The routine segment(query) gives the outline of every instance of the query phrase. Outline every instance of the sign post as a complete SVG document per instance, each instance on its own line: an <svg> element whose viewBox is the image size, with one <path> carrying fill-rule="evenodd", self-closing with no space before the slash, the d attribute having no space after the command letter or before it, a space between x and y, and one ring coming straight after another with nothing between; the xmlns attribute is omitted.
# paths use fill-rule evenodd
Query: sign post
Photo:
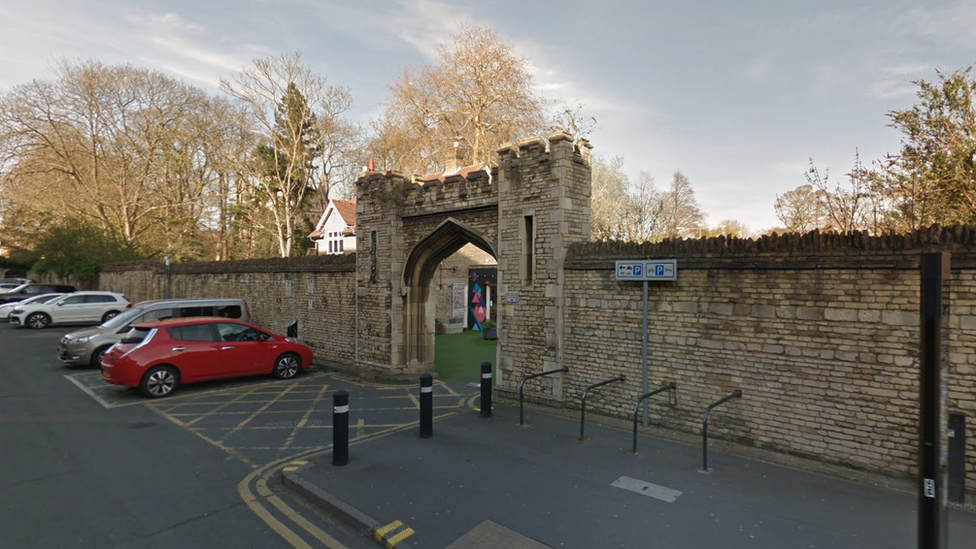
<svg viewBox="0 0 976 549"><path fill-rule="evenodd" d="M642 355L643 393L647 393L649 383L648 378L647 355L648 331L648 281L674 281L677 277L677 259L655 260L639 259L641 260L616 260L616 280L631 281L643 281L643 287ZM648 427L648 409L649 403L645 399L643 409L643 426Z"/></svg>
<svg viewBox="0 0 976 549"><path fill-rule="evenodd" d="M925 253L921 258L920 320L921 324L920 361L920 393L918 487L918 549L944 549L947 545L947 456L948 452L947 435L947 381L942 360L943 283L950 273L950 255L946 253Z"/></svg>

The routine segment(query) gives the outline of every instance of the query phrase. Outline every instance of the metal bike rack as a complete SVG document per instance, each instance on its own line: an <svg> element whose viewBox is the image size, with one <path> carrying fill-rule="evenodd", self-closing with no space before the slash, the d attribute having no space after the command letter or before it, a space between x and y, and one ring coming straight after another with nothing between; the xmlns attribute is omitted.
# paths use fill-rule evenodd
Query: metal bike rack
<svg viewBox="0 0 976 549"><path fill-rule="evenodd" d="M566 367L558 369L544 372L536 374L530 375L522 379L519 385L519 425L524 425L523 406L523 391L525 383L530 379L558 373L567 372L570 370Z"/></svg>
<svg viewBox="0 0 976 549"><path fill-rule="evenodd" d="M627 379L622 375L590 386L585 389L582 395L581 418L580 435L579 440L582 441L586 440L584 434L586 401L589 391L595 388L619 381L624 381Z"/></svg>
<svg viewBox="0 0 976 549"><path fill-rule="evenodd" d="M633 432L633 444L632 453L637 454L638 415L639 413L641 403L648 398L664 391L674 391L676 388L676 382L672 382L653 391L647 393L639 397L636 402L634 409ZM672 405L677 404L676 394L671 392L669 401Z"/></svg>
<svg viewBox="0 0 976 549"><path fill-rule="evenodd" d="M742 390L735 390L733 393L708 406L704 414L703 419L703 466L701 471L706 473L709 472L708 466L707 449L708 451L707 431L709 414L713 409L729 400L742 397Z"/></svg>

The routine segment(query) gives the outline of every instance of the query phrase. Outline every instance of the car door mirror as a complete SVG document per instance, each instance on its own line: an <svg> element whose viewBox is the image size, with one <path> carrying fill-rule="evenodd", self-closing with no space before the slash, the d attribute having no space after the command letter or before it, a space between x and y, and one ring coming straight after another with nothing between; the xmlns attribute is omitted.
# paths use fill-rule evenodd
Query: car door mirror
<svg viewBox="0 0 976 549"><path fill-rule="evenodd" d="M261 333L259 334L258 335L258 341L263 342L268 340L269 338L269 336L267 334Z"/></svg>

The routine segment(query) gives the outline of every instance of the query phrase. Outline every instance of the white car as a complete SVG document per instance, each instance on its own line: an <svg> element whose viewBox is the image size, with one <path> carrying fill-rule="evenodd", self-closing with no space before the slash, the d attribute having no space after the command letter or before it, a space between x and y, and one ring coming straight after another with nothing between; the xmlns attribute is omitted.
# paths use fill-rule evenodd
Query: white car
<svg viewBox="0 0 976 549"><path fill-rule="evenodd" d="M61 293L52 293L48 294L43 294L32 297L20 302L15 302L0 304L0 321L9 321L9 315L16 307L36 303L45 303L67 294Z"/></svg>
<svg viewBox="0 0 976 549"><path fill-rule="evenodd" d="M21 303L8 315L9 322L13 325L35 328L44 328L51 325L70 324L99 324L112 318L130 306L123 294L97 291L83 291L64 295L47 303L37 303L25 305Z"/></svg>

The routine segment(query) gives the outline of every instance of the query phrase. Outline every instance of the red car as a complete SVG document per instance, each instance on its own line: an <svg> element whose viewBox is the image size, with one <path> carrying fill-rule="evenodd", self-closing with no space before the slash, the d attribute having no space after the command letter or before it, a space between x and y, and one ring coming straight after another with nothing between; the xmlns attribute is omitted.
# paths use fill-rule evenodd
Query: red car
<svg viewBox="0 0 976 549"><path fill-rule="evenodd" d="M313 356L310 348L294 339L272 334L246 322L216 317L192 317L136 324L123 340L111 347L102 360L102 378L109 383L129 387L138 387L147 398L159 398L167 396L184 383L271 373L277 379L291 379L311 365Z"/></svg>

